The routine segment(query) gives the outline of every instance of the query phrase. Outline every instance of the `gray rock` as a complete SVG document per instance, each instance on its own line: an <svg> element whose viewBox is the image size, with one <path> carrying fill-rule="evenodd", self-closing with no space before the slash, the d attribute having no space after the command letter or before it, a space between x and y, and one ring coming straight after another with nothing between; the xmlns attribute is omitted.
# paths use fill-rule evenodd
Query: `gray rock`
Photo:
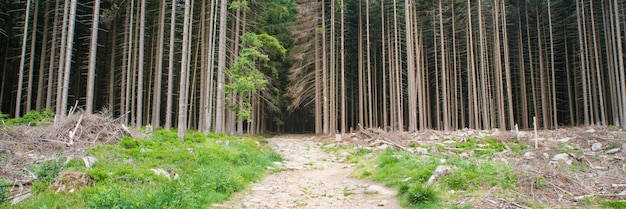
<svg viewBox="0 0 626 209"><path fill-rule="evenodd" d="M375 158L376 156L376 154L374 153L369 153L364 156L367 160L368 159Z"/></svg>
<svg viewBox="0 0 626 209"><path fill-rule="evenodd" d="M564 153L559 153L561 154L554 155L551 160L554 161L564 161L567 165L571 165L572 161L572 160L569 155L570 154Z"/></svg>
<svg viewBox="0 0 626 209"><path fill-rule="evenodd" d="M535 157L535 153L531 152L526 152L523 157L528 160L536 158Z"/></svg>
<svg viewBox="0 0 626 209"><path fill-rule="evenodd" d="M465 151L460 154L459 155L460 158L462 159L466 159L470 157L471 155L472 154L466 151Z"/></svg>
<svg viewBox="0 0 626 209"><path fill-rule="evenodd" d="M439 178L439 177L448 175L448 174L453 172L454 171L452 167L445 165L439 165L431 176L427 182L427 184L431 184Z"/></svg>
<svg viewBox="0 0 626 209"><path fill-rule="evenodd" d="M591 147L592 152L593 151L597 151L601 149L602 145L601 143L595 142L597 143L593 143Z"/></svg>
<svg viewBox="0 0 626 209"><path fill-rule="evenodd" d="M341 157L345 157L344 158L349 156L351 154L345 151L342 152L338 155Z"/></svg>
<svg viewBox="0 0 626 209"><path fill-rule="evenodd" d="M382 144L382 145L376 147L375 150L379 151L383 151L389 148L390 147L386 144Z"/></svg>
<svg viewBox="0 0 626 209"><path fill-rule="evenodd" d="M435 154L439 153L439 149L435 146L434 146L429 149L429 153L434 154Z"/></svg>
<svg viewBox="0 0 626 209"><path fill-rule="evenodd" d="M542 156L544 160L548 160L550 158L549 154L545 153L543 153Z"/></svg>
<svg viewBox="0 0 626 209"><path fill-rule="evenodd" d="M370 185L365 191L366 194L383 194L388 195L393 194L393 191L384 187L376 185Z"/></svg>
<svg viewBox="0 0 626 209"><path fill-rule="evenodd" d="M91 156L85 156L87 157L83 157L82 159L84 163L86 168L91 168L93 165L97 160L95 157Z"/></svg>
<svg viewBox="0 0 626 209"><path fill-rule="evenodd" d="M424 149L426 148L417 147L413 149L413 153L419 155L424 155L428 154L428 150Z"/></svg>

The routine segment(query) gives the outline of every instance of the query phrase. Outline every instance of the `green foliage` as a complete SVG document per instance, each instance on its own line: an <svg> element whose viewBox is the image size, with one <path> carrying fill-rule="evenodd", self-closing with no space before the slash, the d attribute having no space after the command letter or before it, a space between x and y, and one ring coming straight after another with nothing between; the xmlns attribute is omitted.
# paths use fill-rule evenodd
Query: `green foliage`
<svg viewBox="0 0 626 209"><path fill-rule="evenodd" d="M120 147L125 149L129 149L136 148L139 146L139 142L134 139L130 137L123 137L121 141L119 143Z"/></svg>
<svg viewBox="0 0 626 209"><path fill-rule="evenodd" d="M0 110L0 120L6 120L7 119L9 115L7 114L3 114Z"/></svg>
<svg viewBox="0 0 626 209"><path fill-rule="evenodd" d="M2 204L5 200L7 198L10 196L10 191L12 184L7 180L0 176L0 204Z"/></svg>
<svg viewBox="0 0 626 209"><path fill-rule="evenodd" d="M413 184L413 185L405 187L401 190L401 194L406 200L411 205L432 203L436 203L440 200L437 189L433 186L429 185L417 184Z"/></svg>
<svg viewBox="0 0 626 209"><path fill-rule="evenodd" d="M504 191L515 187L517 177L508 165L494 162L490 160L488 155L476 156L466 159L462 159L455 155L442 155L418 156L404 151L386 150L378 155L375 159L365 159L361 157L359 167L353 175L360 178L370 179L400 189L400 201L409 207L426 208L437 208L446 207L445 202L451 195L444 191L453 190L468 193L479 192L485 187L498 189ZM433 184L424 185L439 165L449 166L453 169L446 175L440 177ZM462 147L473 147L474 145L466 144ZM356 153L366 153L366 151L357 151ZM357 154L354 156L365 156L362 154Z"/></svg>
<svg viewBox="0 0 626 209"><path fill-rule="evenodd" d="M139 139L125 138L116 145L101 145L87 152L98 159L90 169L69 163L65 166L85 172L95 181L95 186L66 194L55 194L46 189L48 184L35 185L42 192L11 208L178 208L207 208L210 204L223 201L230 197L231 193L242 189L251 182L258 181L264 174L266 166L272 166L272 162L282 160L279 155L261 146L254 138L237 138L221 134L205 134L191 130L184 141L177 140L177 131L156 130L149 139ZM32 168L41 174L43 168L55 170L57 163L47 162ZM180 178L169 178L153 173L152 168L160 168L169 172L172 176L176 175ZM44 172L41 176L52 176ZM71 201L57 201L67 198Z"/></svg>
<svg viewBox="0 0 626 209"><path fill-rule="evenodd" d="M241 36L241 47L237 60L233 65L231 69L225 72L226 76L233 82L225 85L226 93L230 95L234 93L239 94L240 98L236 105L229 106L229 109L237 112L237 117L238 121L250 121L252 107L251 106L249 94L254 93L259 90L263 90L268 82L265 78L265 75L258 69L261 67L267 67L267 62L271 60L266 53L280 53L284 56L285 50L280 45L276 39L266 34L259 35L248 32ZM261 50L265 42L267 50ZM283 51L280 51L281 47Z"/></svg>
<svg viewBox="0 0 626 209"><path fill-rule="evenodd" d="M506 146L502 143L499 142L494 139L488 138L482 138L478 139L470 138L463 142L455 144L455 148L458 148L466 150L474 150L475 155L479 156L482 155L487 154L491 154L496 152L500 152L506 149Z"/></svg>
<svg viewBox="0 0 626 209"><path fill-rule="evenodd" d="M601 201L601 206L605 208L622 209L626 209L626 202L620 201Z"/></svg>
<svg viewBox="0 0 626 209"><path fill-rule="evenodd" d="M248 2L245 0L241 1L233 1L230 6L229 9L234 9L232 10L243 8L246 10L248 10L250 9L248 5Z"/></svg>
<svg viewBox="0 0 626 209"><path fill-rule="evenodd" d="M54 116L54 112L51 109L47 108L41 111L41 113L34 110L31 110L21 117L13 119L7 119L6 122L7 125L16 124L21 124L36 125L43 121L47 118L51 118ZM4 116L0 115L0 119Z"/></svg>
<svg viewBox="0 0 626 209"><path fill-rule="evenodd" d="M50 184L51 184L58 175L63 169L63 163L57 160L49 160L43 162L40 164L35 164L28 166L28 170L32 172L37 178L33 186L33 191L39 192L46 188Z"/></svg>

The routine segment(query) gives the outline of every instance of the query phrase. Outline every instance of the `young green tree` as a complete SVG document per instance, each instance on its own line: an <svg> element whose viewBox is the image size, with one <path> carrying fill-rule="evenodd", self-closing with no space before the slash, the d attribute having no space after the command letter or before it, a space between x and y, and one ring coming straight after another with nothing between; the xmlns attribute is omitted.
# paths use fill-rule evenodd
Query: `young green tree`
<svg viewBox="0 0 626 209"><path fill-rule="evenodd" d="M269 60L268 56L260 51L260 49L263 45L263 43L256 34L248 32L241 36L241 40L240 49L237 61L235 62L230 70L225 71L225 75L232 81L225 85L226 94L230 95L234 93L241 95L248 95L265 87L268 81L264 78L264 74L259 71L258 66L264 66ZM232 105L228 108L236 112L237 120L240 121L249 121L250 119L252 108L251 102L249 97L242 97L238 104Z"/></svg>

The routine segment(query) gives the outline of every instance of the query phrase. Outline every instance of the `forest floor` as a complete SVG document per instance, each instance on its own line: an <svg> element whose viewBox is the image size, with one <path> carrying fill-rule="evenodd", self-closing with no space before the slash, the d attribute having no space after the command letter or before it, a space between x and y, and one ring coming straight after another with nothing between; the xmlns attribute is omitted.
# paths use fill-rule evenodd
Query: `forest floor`
<svg viewBox="0 0 626 209"><path fill-rule="evenodd" d="M442 192L446 206L486 208L626 208L626 131L618 127L590 126L586 127L566 127L555 130L532 131L465 130L449 131L389 132L378 129L368 129L338 137L323 137L308 135L281 135L263 140L284 158L284 162L275 162L273 166L267 168L269 175L246 190L235 194L231 200L223 204L214 204L214 208L401 208L398 197L402 196L396 190L371 181L359 179L359 169L367 168L364 163L385 155L393 157L411 156L413 160L436 159L436 164L456 166L449 161L444 163L443 159L457 159L475 164L495 163L508 167L515 174L514 188L494 188L487 184L478 188L468 187L471 191L447 190ZM75 114L63 122L48 126L22 126L11 128L0 126L0 176L13 183L13 187L29 187L34 179L26 165L64 157L87 158L86 150L96 144L113 144L122 135L130 135L139 139L143 134L128 129L106 114L85 116ZM398 176L398 183L414 176ZM407 154L389 154L388 150L394 150ZM21 193L13 193L11 200L18 199ZM411 167L412 170L426 170L422 167Z"/></svg>
<svg viewBox="0 0 626 209"><path fill-rule="evenodd" d="M251 208L260 209L265 208L269 209L292 208L335 208L340 209L363 208L401 208L396 197L397 192L393 189L387 188L371 181L359 180L349 176L355 170L354 165L345 162L345 156L337 156L324 151L324 146L333 146L322 142L319 138L308 135L282 135L267 139L268 146L272 148L284 158L283 163L275 162L280 170L273 173L260 182L253 184L249 190L237 194L227 203L213 205L217 208Z"/></svg>

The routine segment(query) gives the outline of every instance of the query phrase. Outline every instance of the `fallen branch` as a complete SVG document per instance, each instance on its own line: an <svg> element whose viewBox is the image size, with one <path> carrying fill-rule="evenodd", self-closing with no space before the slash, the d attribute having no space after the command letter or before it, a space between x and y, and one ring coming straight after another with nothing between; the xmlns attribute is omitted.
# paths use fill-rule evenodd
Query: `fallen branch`
<svg viewBox="0 0 626 209"><path fill-rule="evenodd" d="M74 129L74 130L69 132L70 140L71 141L67 144L69 145L73 145L74 143L74 137L77 131L77 130L80 126L84 115L82 113L81 115Z"/></svg>

